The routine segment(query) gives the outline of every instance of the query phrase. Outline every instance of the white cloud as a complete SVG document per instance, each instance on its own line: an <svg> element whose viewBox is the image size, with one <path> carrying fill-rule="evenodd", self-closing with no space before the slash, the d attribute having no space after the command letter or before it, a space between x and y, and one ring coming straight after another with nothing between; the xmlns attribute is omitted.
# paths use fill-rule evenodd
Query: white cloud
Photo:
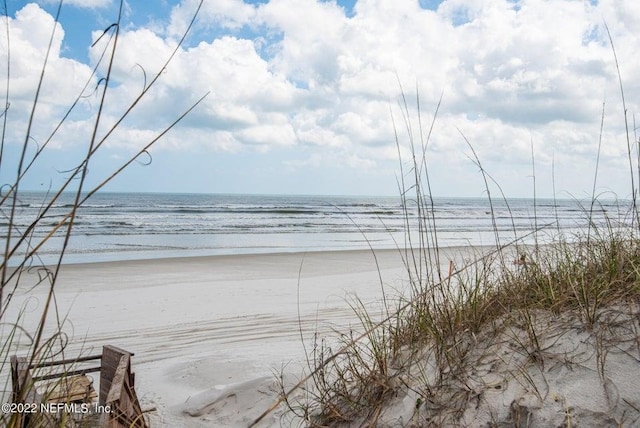
<svg viewBox="0 0 640 428"><path fill-rule="evenodd" d="M37 144L43 144L68 108L81 95L88 95L91 87L95 85L96 79L91 79L91 70L85 65L73 60L59 56L65 32L59 24L55 24L52 17L35 4L28 4L17 13L15 19L9 17L10 46L8 46L5 31L0 32L0 60L4 65L10 57L9 71L11 78L9 90L9 104L7 134L9 142L23 142L27 119L36 96L36 91L45 59L47 48L51 41L51 47L46 65L46 70L38 96L38 103L34 118L31 136ZM82 98L70 118L69 126L74 127L73 121L86 117L91 106L88 98ZM7 82L7 67L3 65L0 69L0 81ZM65 138L58 136L52 140L52 145L64 145ZM88 88L83 90L88 82ZM64 127L60 132L64 134Z"/></svg>
<svg viewBox="0 0 640 428"><path fill-rule="evenodd" d="M603 23L607 22L615 42L629 113L638 112L640 93L640 59L637 55L640 3L632 0L604 0L597 2L523 0L516 3L504 0L445 0L436 11L421 9L416 1L358 0L350 17L336 3L316 0L274 0L255 6L236 0L206 1L187 46L181 48L167 69L161 69L197 5L197 0L184 0L174 8L165 28L122 28L107 114L113 121L143 89L143 68L148 82L155 73L162 71L159 81L128 119L118 145L134 145L170 121L206 92L211 94L159 147L169 150L268 151L272 146L300 152L291 157L319 164L377 168L397 156L389 109L393 110L400 137L406 139L405 124L398 109L400 81L408 98L412 127L416 133L415 86L419 87L423 127L428 128L436 103L444 90L444 99L429 147L429 157L441 165L468 166L467 149L457 129L463 130L489 169L530 165L532 139L541 169L549 168L553 158L559 165L593 165L603 99L607 102L602 163L613 170L624 164L625 140L616 67ZM12 22L13 97L27 103L43 54L54 20L37 6L27 5ZM54 41L51 68L43 95L42 114L52 118L77 90L80 80L88 78L88 66L59 56L64 31L60 28ZM527 176L507 180L513 188L528 186ZM102 45L91 49L91 62L96 63ZM96 98L84 100L95 110Z"/></svg>
<svg viewBox="0 0 640 428"><path fill-rule="evenodd" d="M281 34L282 39L278 43L275 56L271 61L273 67L295 81L301 81L307 85L330 84L337 78L337 57L341 49L344 34L346 19L342 10L335 3L323 2L318 2L314 0L273 0L257 9L257 23L262 24Z"/></svg>
<svg viewBox="0 0 640 428"><path fill-rule="evenodd" d="M248 24L255 14L254 8L240 0L217 0L215 1L204 1L200 10L196 24L195 31L220 27L226 29L236 29L244 25ZM167 28L167 34L175 38L180 38L193 18L194 14L198 7L200 0L184 0L177 6L172 11L169 24Z"/></svg>

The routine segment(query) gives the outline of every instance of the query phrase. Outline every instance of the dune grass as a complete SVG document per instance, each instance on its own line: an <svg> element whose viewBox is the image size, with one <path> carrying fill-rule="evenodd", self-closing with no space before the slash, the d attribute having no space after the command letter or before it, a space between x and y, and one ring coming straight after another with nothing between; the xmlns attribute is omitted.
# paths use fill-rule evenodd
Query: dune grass
<svg viewBox="0 0 640 428"><path fill-rule="evenodd" d="M336 334L335 340L317 339L308 353L308 374L293 388L282 386L281 398L265 414L283 401L291 416L309 427L372 426L519 426L637 426L640 422L640 397L636 390L617 390L636 371L640 356L640 245L634 174L638 167L629 135L627 139L631 169L631 201L619 201L619 213L606 213L603 222L596 222L594 213L601 210L596 192L597 161L591 200L582 207L588 228L567 237L557 222L539 225L537 217L528 236L519 236L513 226L514 239L503 243L495 221L494 193L509 205L499 185L483 166L471 142L460 132L472 154L470 158L484 181L495 233L495 250L461 261L447 260L446 251L438 246L438 228L427 160L427 146L440 105L439 100L429 130L424 134L418 99L417 132L412 123L404 94L400 105L411 158L405 163L401 156L401 139L396 132L401 171L398 182L405 218L406 240L397 244L405 264L409 291L394 297L385 291L383 315L357 301L353 306L361 325ZM598 396L598 405L585 404L582 393L563 384L564 371L579 373L597 373L598 384L588 393ZM586 375L572 383L589 382ZM535 161L532 148L532 170L535 178ZM492 396L503 394L499 405ZM598 144L598 159L602 138L602 128ZM534 244L523 244L526 237Z"/></svg>
<svg viewBox="0 0 640 428"><path fill-rule="evenodd" d="M500 245L490 254L479 254L475 260L458 269L452 262L448 272L442 273L441 250L428 248L411 249L404 257L410 283L410 293L395 300L386 295L388 317L380 321L363 305L354 305L361 322L360 329L340 333L337 346L319 342L310 356L310 376L301 388L305 392L293 399L290 391L282 391L290 411L311 426L467 426L469 411L488 389L499 387L509 380L519 383L542 403L549 398L536 375L531 373L532 366L544 372L545 364L562 359L572 365L577 357L566 349L558 350L549 334L558 330L587 332L584 341L595 354L603 388L608 374L607 355L622 348L635 361L640 361L640 244L636 228L610 224L592 225L587 232L568 237L558 235L549 243L537 245ZM500 373L492 386L474 373L504 346L522 357L519 363ZM616 426L632 426L640 421L639 405L625 397L607 410ZM489 426L544 426L531 424L531 412L515 402L505 417L497 408ZM410 396L415 407L396 425L381 417L385 408L399 396Z"/></svg>

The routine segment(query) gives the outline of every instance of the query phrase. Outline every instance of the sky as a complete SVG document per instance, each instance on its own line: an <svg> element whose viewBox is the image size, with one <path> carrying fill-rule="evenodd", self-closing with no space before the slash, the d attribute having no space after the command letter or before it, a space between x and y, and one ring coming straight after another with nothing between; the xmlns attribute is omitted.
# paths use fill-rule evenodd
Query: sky
<svg viewBox="0 0 640 428"><path fill-rule="evenodd" d="M205 0L182 45L178 45L198 8L199 0L124 1L109 83L105 86L120 0L65 0L56 23L58 1L5 1L0 29L0 98L7 100L0 179L3 184L14 182L23 146L27 140L26 161L42 150L22 181L23 189L45 190L59 186L82 161L88 150L98 114L97 141L103 141L88 165L87 189L103 181L161 133L204 95L205 99L104 188L109 191L345 195L396 195L404 174L410 180L412 143L417 157L424 156L432 195L486 197L485 183L474 155L491 178L489 192L515 197L586 197L592 193L628 198L639 174L628 158L637 159L635 116L640 110L640 55L640 3L636 0L252 0ZM28 124L43 67L44 72L30 133Z"/></svg>

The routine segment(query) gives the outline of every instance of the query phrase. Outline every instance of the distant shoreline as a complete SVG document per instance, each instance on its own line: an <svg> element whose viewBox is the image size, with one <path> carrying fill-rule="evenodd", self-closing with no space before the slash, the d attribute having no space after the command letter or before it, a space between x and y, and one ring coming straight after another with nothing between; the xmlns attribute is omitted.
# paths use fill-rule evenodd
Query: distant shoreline
<svg viewBox="0 0 640 428"><path fill-rule="evenodd" d="M399 248L393 249L385 248L377 249L338 249L301 251L297 250L287 251L226 254L196 255L137 258L110 260L79 262L63 262L63 266L72 267L98 265L103 266L108 264L119 265L133 265L141 263L190 263L188 262L201 263L217 260L221 260L268 258L284 258L297 257L302 258L306 256L330 255L361 256L359 257L368 256L373 259L373 255L378 256L384 256L404 254L407 252L415 251L417 256L417 249L408 248L404 249ZM448 253L465 252L465 253L479 251L477 252L487 253L497 249L494 245L472 245L466 246L457 245L453 246L443 246L439 247L439 251ZM435 248L426 248L425 251L435 251ZM44 266L51 266L49 263Z"/></svg>

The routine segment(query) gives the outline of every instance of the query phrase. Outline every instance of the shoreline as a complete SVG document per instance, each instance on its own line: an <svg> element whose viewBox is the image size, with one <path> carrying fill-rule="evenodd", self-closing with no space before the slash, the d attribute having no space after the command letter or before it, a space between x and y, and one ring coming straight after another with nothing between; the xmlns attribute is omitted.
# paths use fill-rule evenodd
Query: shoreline
<svg viewBox="0 0 640 428"><path fill-rule="evenodd" d="M178 255L154 257L132 258L78 262L67 262L63 261L62 266L72 266L118 264L131 264L147 262L177 262L189 260L231 259L236 258L270 257L279 256L297 256L331 254L349 254L360 255L367 254L372 255L373 253L382 255L396 253L401 254L412 249L395 248L351 249L347 248L345 249L327 249L304 251L297 250L289 251L258 252L213 254ZM440 246L439 249L444 252L468 252L477 250L485 252L496 249L495 245L483 245L460 245ZM425 250L435 251L435 248L426 248ZM50 267L54 265L45 263L45 266ZM529 244L519 244L522 245L531 245Z"/></svg>

